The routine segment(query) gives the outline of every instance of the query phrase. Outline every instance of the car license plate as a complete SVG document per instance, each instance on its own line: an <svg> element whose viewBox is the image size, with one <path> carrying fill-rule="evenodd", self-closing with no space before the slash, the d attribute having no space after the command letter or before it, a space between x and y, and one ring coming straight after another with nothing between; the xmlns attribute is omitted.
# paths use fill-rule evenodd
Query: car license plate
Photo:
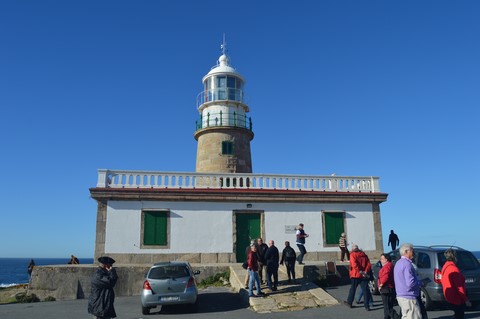
<svg viewBox="0 0 480 319"><path fill-rule="evenodd" d="M473 277L468 277L470 278L466 278L465 281L467 283L474 283L475 281Z"/></svg>
<svg viewBox="0 0 480 319"><path fill-rule="evenodd" d="M163 296L165 297L160 297L160 301L166 302L173 301L177 301L179 300L179 296Z"/></svg>

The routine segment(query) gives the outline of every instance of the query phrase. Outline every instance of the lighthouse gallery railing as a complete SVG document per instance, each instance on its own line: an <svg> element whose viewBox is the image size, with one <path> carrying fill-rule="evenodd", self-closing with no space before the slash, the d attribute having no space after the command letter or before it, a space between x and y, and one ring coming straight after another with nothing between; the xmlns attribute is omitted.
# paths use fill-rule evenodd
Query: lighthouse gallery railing
<svg viewBox="0 0 480 319"><path fill-rule="evenodd" d="M114 170L98 169L98 177L97 188L145 188L158 189L163 188L180 189L251 189L316 191L339 192L369 192L376 193L380 192L379 178L371 176L367 177L353 176L325 176L291 175L233 173L193 173L171 172L137 171Z"/></svg>

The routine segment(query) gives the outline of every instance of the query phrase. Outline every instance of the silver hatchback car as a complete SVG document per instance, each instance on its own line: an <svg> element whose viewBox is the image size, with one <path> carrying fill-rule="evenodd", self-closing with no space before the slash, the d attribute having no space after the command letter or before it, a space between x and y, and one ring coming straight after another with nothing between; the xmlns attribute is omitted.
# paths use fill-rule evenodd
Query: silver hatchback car
<svg viewBox="0 0 480 319"><path fill-rule="evenodd" d="M194 271L188 262L178 261L173 262L167 262L155 263L149 270L146 276L141 295L142 314L146 315L150 313L150 309L159 306L185 304L189 304L192 311L196 311L198 291L195 277L201 271Z"/></svg>

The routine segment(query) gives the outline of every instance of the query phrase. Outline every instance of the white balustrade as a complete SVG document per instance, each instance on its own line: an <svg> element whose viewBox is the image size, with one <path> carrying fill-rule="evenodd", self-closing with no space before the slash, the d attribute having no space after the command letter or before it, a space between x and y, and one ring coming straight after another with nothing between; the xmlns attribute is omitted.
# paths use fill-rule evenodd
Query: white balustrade
<svg viewBox="0 0 480 319"><path fill-rule="evenodd" d="M98 177L97 188L148 188L157 189L161 188L178 189L255 189L278 190L316 191L335 192L369 192L376 193L380 192L379 181L378 177L369 176L365 177L355 176L325 176L291 175L237 173L193 173L171 172L135 171L98 169Z"/></svg>

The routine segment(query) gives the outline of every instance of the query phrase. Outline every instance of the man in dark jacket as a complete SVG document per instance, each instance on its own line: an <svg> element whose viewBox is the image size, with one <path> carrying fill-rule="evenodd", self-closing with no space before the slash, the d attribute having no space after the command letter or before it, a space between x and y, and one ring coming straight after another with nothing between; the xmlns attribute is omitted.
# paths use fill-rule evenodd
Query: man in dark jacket
<svg viewBox="0 0 480 319"><path fill-rule="evenodd" d="M108 319L117 317L114 307L114 302L115 294L113 289L117 281L118 277L116 271L112 266L115 261L111 258L104 256L97 259L100 264L93 275L91 281L91 291L88 304L88 313L92 314L98 319Z"/></svg>
<svg viewBox="0 0 480 319"><path fill-rule="evenodd" d="M290 242L289 241L285 241L285 247L282 252L282 257L280 263L282 265L285 263L286 268L288 277L288 283L290 283L292 278L294 283L295 283L295 268L296 254L294 249L290 246Z"/></svg>
<svg viewBox="0 0 480 319"><path fill-rule="evenodd" d="M397 246L398 244L399 246L399 240L398 235L394 233L394 230L391 230L389 237L388 243L387 246L390 246L391 244L392 250L395 250Z"/></svg>
<svg viewBox="0 0 480 319"><path fill-rule="evenodd" d="M257 241L257 253L259 266L258 269L258 273L260 280L262 284L265 283L263 276L263 272L264 268L266 265L265 254L268 248L267 244L264 243L262 238L258 238Z"/></svg>
<svg viewBox="0 0 480 319"><path fill-rule="evenodd" d="M265 254L266 265L267 273L267 283L270 290L275 291L277 290L278 282L279 255L279 252L272 239L269 242L269 246ZM273 286L272 283L272 275L273 277Z"/></svg>

